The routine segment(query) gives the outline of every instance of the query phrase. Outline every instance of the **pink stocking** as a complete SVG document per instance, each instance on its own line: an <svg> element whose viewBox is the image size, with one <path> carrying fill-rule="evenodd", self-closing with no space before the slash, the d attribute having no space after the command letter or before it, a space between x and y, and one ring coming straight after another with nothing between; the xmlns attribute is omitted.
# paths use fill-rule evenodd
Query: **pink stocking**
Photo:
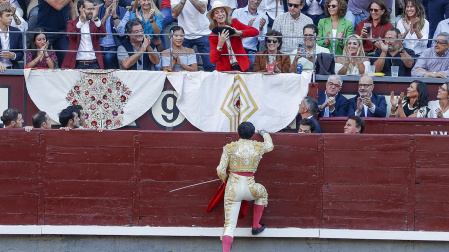
<svg viewBox="0 0 449 252"><path fill-rule="evenodd" d="M231 248L231 246L233 242L233 238L230 236L225 235L225 236L222 237L222 240L223 252L229 252Z"/></svg>
<svg viewBox="0 0 449 252"><path fill-rule="evenodd" d="M253 216L253 228L257 229L262 227L261 226L260 223L259 223L262 216L263 210L264 210L264 206L262 205L256 205L255 203L254 207Z"/></svg>

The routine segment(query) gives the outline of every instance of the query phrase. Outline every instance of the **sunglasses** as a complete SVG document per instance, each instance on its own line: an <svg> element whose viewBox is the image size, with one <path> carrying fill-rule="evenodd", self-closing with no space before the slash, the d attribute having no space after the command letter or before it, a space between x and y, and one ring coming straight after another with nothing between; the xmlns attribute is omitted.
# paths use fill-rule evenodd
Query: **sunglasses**
<svg viewBox="0 0 449 252"><path fill-rule="evenodd" d="M290 7L299 8L300 4L296 4L288 3L288 7Z"/></svg>
<svg viewBox="0 0 449 252"><path fill-rule="evenodd" d="M276 39L267 39L267 43L273 43L273 44L278 42L278 40Z"/></svg>
<svg viewBox="0 0 449 252"><path fill-rule="evenodd" d="M328 8L334 8L338 7L338 5L328 5Z"/></svg>
<svg viewBox="0 0 449 252"><path fill-rule="evenodd" d="M370 7L369 12L374 12L376 13L381 10L379 9L375 9L371 8Z"/></svg>

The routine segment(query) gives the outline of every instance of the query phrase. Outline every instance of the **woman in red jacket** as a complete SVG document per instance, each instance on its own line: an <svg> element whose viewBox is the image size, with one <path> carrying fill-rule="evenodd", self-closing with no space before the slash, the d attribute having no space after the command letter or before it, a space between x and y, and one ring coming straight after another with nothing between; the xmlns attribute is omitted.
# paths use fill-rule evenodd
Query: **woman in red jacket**
<svg viewBox="0 0 449 252"><path fill-rule="evenodd" d="M210 49L210 59L213 64L216 64L216 71L245 71L249 69L250 61L246 55L237 55L240 54L247 54L242 44L242 38L256 36L259 34L258 30L250 26L243 24L236 19L231 19L232 8L225 6L222 2L217 0L213 4L211 10L206 14L210 20L210 24L209 28L213 31L209 39L211 48Z"/></svg>

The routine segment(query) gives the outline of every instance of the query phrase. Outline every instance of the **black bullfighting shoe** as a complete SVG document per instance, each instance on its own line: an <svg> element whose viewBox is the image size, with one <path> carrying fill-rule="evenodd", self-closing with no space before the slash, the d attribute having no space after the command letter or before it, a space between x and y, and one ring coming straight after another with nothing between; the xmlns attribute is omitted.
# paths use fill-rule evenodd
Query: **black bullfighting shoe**
<svg viewBox="0 0 449 252"><path fill-rule="evenodd" d="M263 224L261 224L261 227L256 229L257 228L252 228L252 235L257 235L264 231L264 229L267 227Z"/></svg>

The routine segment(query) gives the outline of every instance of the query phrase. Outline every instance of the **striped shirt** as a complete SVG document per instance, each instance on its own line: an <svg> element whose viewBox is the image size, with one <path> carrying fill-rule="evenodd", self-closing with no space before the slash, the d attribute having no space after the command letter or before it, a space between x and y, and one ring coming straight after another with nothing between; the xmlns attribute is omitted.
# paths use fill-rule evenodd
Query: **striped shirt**
<svg viewBox="0 0 449 252"><path fill-rule="evenodd" d="M276 18L273 24L272 29L281 32L284 37L282 39L282 44L281 51L285 53L289 53L298 47L298 44L303 44L304 42L302 37L303 35L303 27L309 24L313 24L312 19L304 14L300 14L300 15L297 19L293 19L290 13L288 12L280 15ZM299 36L297 37L291 37L289 38L284 36Z"/></svg>

